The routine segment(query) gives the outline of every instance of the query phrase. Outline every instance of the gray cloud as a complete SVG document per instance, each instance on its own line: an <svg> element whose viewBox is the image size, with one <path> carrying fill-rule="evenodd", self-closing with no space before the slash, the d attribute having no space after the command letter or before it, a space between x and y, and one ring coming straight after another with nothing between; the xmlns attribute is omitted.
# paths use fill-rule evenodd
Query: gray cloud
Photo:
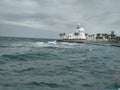
<svg viewBox="0 0 120 90"><path fill-rule="evenodd" d="M119 35L120 33L119 29L120 27L120 21L119 17L120 15L120 11L119 13L120 5L119 7L120 1L118 0L1 0L0 3L0 26L2 26L1 30L0 31L0 35L4 35L15 36L15 35L20 36L36 37L35 33L37 29L37 31L40 35L40 37L42 37L46 36L44 32L47 32L48 37L56 38L56 34L58 34L61 32L72 32L76 31L75 28L76 24L81 23L85 28L87 33L94 33L101 32L101 33L105 32L109 32L114 28ZM12 27L12 29L17 29L19 28L20 31L16 30L14 30L14 35L11 33L10 35L11 30L8 30L7 26L8 27ZM22 34L22 32L26 32L30 34ZM14 28L17 27L19 27L18 28ZM4 32L2 31L5 30Z"/></svg>

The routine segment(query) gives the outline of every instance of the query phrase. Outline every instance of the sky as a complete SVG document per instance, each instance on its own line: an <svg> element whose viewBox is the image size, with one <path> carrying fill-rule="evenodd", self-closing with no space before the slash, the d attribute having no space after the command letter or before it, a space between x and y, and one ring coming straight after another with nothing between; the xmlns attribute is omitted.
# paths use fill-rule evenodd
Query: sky
<svg viewBox="0 0 120 90"><path fill-rule="evenodd" d="M120 0L0 0L0 36L4 36L23 37L44 38L59 38L59 33L72 33L76 31L76 26L79 22L83 28L84 27L86 33L92 34L95 33L109 33L114 30L117 35L120 35Z"/></svg>

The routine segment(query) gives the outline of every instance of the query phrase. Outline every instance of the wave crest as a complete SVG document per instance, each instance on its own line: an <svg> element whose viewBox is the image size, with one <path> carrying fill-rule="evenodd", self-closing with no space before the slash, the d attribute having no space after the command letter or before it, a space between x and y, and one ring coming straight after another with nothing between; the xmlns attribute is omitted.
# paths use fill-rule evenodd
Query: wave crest
<svg viewBox="0 0 120 90"><path fill-rule="evenodd" d="M38 82L34 81L26 84L27 85L33 85L37 86L46 87L46 86L52 88L64 87L65 86L54 83L42 82Z"/></svg>

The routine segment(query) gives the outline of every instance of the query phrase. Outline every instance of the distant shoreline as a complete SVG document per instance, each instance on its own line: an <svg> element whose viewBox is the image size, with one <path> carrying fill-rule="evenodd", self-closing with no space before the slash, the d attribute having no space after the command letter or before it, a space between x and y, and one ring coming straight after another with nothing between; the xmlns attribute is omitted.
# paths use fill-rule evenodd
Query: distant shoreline
<svg viewBox="0 0 120 90"><path fill-rule="evenodd" d="M105 41L93 40L86 40L72 39L58 39L57 42L62 42L75 43L82 43L86 44L99 45L108 45L113 46L120 47L120 43L117 43L109 41Z"/></svg>
<svg viewBox="0 0 120 90"><path fill-rule="evenodd" d="M57 39L49 38L43 38L37 37L39 38L35 37L22 37L10 36L0 36L0 38L19 38L32 39L46 39L55 40Z"/></svg>

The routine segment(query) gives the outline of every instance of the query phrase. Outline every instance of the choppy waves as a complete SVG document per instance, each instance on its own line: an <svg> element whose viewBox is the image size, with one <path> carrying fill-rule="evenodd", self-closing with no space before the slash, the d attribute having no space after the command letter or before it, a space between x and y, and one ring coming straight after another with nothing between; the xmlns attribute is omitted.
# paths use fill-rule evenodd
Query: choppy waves
<svg viewBox="0 0 120 90"><path fill-rule="evenodd" d="M120 77L119 79L120 73L120 48L116 47L105 46L89 45L84 44L68 43L59 43L53 40L36 40L31 41L33 40L24 41L24 39L18 41L7 42L7 41L3 43L0 42L0 90L53 90L118 90L120 87Z"/></svg>

